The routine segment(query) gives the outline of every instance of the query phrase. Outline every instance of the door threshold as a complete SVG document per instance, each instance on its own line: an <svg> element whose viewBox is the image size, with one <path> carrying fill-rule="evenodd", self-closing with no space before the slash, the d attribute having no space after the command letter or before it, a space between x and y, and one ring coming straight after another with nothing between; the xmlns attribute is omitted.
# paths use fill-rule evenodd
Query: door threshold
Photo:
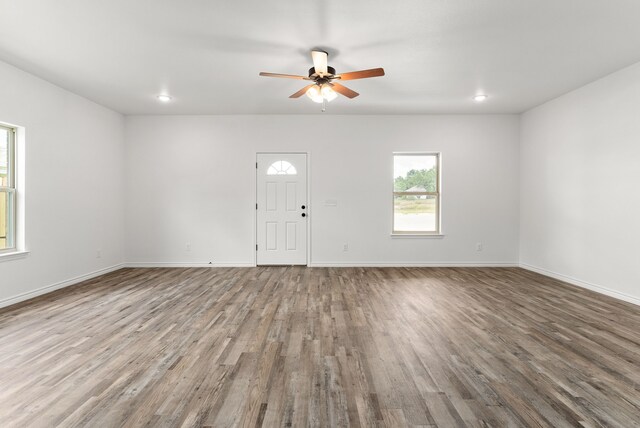
<svg viewBox="0 0 640 428"><path fill-rule="evenodd" d="M255 266L258 267L294 267L298 266L303 267L308 267L308 265L306 264L259 264Z"/></svg>

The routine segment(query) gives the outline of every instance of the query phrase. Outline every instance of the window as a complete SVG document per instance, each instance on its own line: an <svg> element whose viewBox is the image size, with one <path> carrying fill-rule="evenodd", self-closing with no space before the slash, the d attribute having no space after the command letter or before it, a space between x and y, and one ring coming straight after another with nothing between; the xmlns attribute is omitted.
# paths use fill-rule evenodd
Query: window
<svg viewBox="0 0 640 428"><path fill-rule="evenodd" d="M394 153L393 222L392 234L413 234L436 235L440 233L440 155L436 153Z"/></svg>
<svg viewBox="0 0 640 428"><path fill-rule="evenodd" d="M267 171L267 175L296 175L297 171L295 167L290 163L286 161L277 161L270 165Z"/></svg>
<svg viewBox="0 0 640 428"><path fill-rule="evenodd" d="M16 201L15 188L15 129L0 124L0 253L15 250L15 237L16 233L15 220L16 209L15 208Z"/></svg>

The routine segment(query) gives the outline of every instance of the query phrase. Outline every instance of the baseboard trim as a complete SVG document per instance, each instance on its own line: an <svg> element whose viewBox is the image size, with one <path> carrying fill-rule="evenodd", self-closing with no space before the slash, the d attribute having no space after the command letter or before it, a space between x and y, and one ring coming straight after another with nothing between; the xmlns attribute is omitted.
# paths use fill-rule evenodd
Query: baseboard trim
<svg viewBox="0 0 640 428"><path fill-rule="evenodd" d="M309 264L309 267L519 267L519 263L515 262L315 262Z"/></svg>
<svg viewBox="0 0 640 428"><path fill-rule="evenodd" d="M158 267L173 268L204 267L255 267L255 264L251 263L231 263L233 262L225 263L201 263L193 262L195 263L175 262L128 262L123 265L129 268L154 268Z"/></svg>
<svg viewBox="0 0 640 428"><path fill-rule="evenodd" d="M520 267L524 269L574 285L583 288L621 300L630 303L640 306L640 298L616 291L603 286L585 281L569 276L531 265L524 263L520 263Z"/></svg>
<svg viewBox="0 0 640 428"><path fill-rule="evenodd" d="M318 262L307 265L311 267L518 267L583 288L640 306L640 298L616 291L603 286L585 281L569 276L524 263L506 262L433 262L423 263L407 262L403 263L393 262ZM185 267L255 267L254 263L183 263L155 262L151 263L143 262L129 262L115 265L62 281L21 294L0 300L0 308L8 306L69 286L124 268Z"/></svg>
<svg viewBox="0 0 640 428"><path fill-rule="evenodd" d="M308 267L519 267L519 263L515 262L418 262L313 262L308 264ZM174 262L126 262L123 267L134 268L145 268L168 267L175 268L198 267L255 267L256 265L252 263L236 262L238 263L196 263Z"/></svg>
<svg viewBox="0 0 640 428"><path fill-rule="evenodd" d="M122 263L98 270L92 272L59 282L11 297L0 300L0 308L8 306L45 294L100 276L117 270L126 266Z"/></svg>

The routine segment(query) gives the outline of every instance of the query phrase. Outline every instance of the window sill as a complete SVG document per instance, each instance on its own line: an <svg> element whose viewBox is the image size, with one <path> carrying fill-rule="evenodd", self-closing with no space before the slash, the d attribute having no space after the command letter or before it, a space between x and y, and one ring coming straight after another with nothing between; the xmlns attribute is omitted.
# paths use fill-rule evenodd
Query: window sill
<svg viewBox="0 0 640 428"><path fill-rule="evenodd" d="M411 233L401 234L397 233L393 233L389 236L394 239L398 238L403 239L403 238L412 239L420 239L424 238L427 239L441 239L445 237L445 235L443 234L429 234Z"/></svg>
<svg viewBox="0 0 640 428"><path fill-rule="evenodd" d="M18 259L27 257L29 253L29 251L13 251L15 252L1 253L0 254L0 262L1 262Z"/></svg>

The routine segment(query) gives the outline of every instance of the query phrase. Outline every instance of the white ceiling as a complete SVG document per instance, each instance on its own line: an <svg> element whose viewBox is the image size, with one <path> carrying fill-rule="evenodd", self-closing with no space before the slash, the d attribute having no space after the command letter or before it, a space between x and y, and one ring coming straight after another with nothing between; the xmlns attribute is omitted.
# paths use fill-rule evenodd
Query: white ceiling
<svg viewBox="0 0 640 428"><path fill-rule="evenodd" d="M335 0L315 1L293 0L0 0L0 59L124 114L168 114L319 113L319 107L305 97L293 101L287 97L306 82L259 77L259 71L304 74L312 64L308 51L317 46L330 52L329 63L341 72L384 66L386 77L347 82L362 95L352 101L342 97L329 104L327 114L511 113L520 112L640 60L640 0ZM489 93L490 99L481 105L470 100L478 91ZM163 106L154 97L162 92L169 92L175 100Z"/></svg>

